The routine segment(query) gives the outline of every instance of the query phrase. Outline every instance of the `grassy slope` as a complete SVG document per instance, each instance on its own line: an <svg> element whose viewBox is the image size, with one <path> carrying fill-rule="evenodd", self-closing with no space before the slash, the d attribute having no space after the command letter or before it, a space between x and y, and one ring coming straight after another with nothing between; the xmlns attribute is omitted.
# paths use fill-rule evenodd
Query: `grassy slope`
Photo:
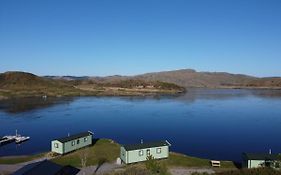
<svg viewBox="0 0 281 175"><path fill-rule="evenodd" d="M77 167L81 167L81 162L80 157L81 153L87 149L88 153L88 158L87 165L96 165L104 161L108 162L112 162L116 160L120 153L120 145L111 140L107 139L99 139L94 145L87 148L76 151L63 156L58 157L52 160L57 163L63 165L71 165ZM170 153L169 159L162 160L167 166L176 167L174 166L185 167L211 167L209 159L204 159L198 158L176 153ZM32 160L41 157L45 154L40 154L36 155L24 157L4 158L0 159L0 164L14 164ZM234 169L235 167L233 163L229 161L222 161L222 168L227 168Z"/></svg>
<svg viewBox="0 0 281 175"><path fill-rule="evenodd" d="M207 159L203 159L189 156L181 154L175 153L170 153L170 155L168 159L166 160L167 164L167 165L172 166L190 167L211 167L210 162L211 161ZM221 168L235 168L235 166L233 162L231 161L221 161Z"/></svg>
<svg viewBox="0 0 281 175"><path fill-rule="evenodd" d="M111 140L105 139L100 139L92 146L85 149L88 149L88 157L87 165L96 165L100 163L103 161L111 162L116 160L119 155L120 148L119 144L116 143ZM53 159L53 161L59 164L66 165L71 165L77 167L81 167L80 153L84 150L83 149L72 153Z"/></svg>
<svg viewBox="0 0 281 175"><path fill-rule="evenodd" d="M43 152L42 154L38 154L29 156L22 156L8 157L0 158L0 164L14 164L21 163L33 160L44 156L45 155Z"/></svg>
<svg viewBox="0 0 281 175"><path fill-rule="evenodd" d="M101 139L94 146L90 147L89 146L90 151L88 165L94 165L98 164L100 160L104 160L105 159L110 162L115 161L118 156L119 158L120 149L120 145L116 144L118 143L113 143L111 140ZM174 153L170 153L170 157L167 159L162 161L164 162L169 166L194 167L211 167L210 162L210 160L193 157L187 156L182 154ZM79 153L83 150L80 150L75 152L58 158L54 160L54 162L65 165L69 164L75 166L80 167L80 162ZM222 161L222 168L235 168L234 164L232 162L228 161Z"/></svg>

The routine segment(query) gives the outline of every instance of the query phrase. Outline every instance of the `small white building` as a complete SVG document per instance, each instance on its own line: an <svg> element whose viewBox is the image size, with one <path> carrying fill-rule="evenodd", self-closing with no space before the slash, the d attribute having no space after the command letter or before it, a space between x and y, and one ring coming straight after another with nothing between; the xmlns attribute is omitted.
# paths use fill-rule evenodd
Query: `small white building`
<svg viewBox="0 0 281 175"><path fill-rule="evenodd" d="M279 168L280 164L279 154L263 154L247 153L243 153L242 156L243 160L242 165L244 168L255 168L266 167Z"/></svg>
<svg viewBox="0 0 281 175"><path fill-rule="evenodd" d="M169 154L169 147L172 145L166 140L164 141L160 141L144 143L128 145L125 145L121 146L120 151L120 157L123 163L127 164L145 161L147 160L148 156L152 156L155 159L163 159L168 158Z"/></svg>

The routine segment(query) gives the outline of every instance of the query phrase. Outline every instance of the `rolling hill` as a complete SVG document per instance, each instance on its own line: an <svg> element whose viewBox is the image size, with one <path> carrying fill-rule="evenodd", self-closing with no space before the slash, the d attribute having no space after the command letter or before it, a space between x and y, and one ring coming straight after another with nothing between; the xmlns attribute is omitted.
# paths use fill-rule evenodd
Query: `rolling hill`
<svg viewBox="0 0 281 175"><path fill-rule="evenodd" d="M184 70L169 71L163 72L149 73L141 75L135 76L138 78L151 81L162 81L176 84L185 87L190 87L211 88L281 88L281 77L274 77L260 78L239 74L233 74L222 72L197 72L191 69L182 69Z"/></svg>
<svg viewBox="0 0 281 175"><path fill-rule="evenodd" d="M44 77L39 77L33 74L25 72L6 72L1 74L0 75L0 89L33 89L52 88L70 88L72 87L67 84L62 82L63 81L57 81L52 79L42 78Z"/></svg>
<svg viewBox="0 0 281 175"><path fill-rule="evenodd" d="M147 81L159 81L164 82L171 83L187 88L258 88L277 89L281 89L281 77L272 77L260 78L246 75L238 74L232 74L224 72L198 72L194 70L190 69L183 69L181 70L169 71L149 73L133 76L119 76L97 77L92 77L86 78L97 82L104 82L108 83L113 82L117 82L123 80L131 79L135 79Z"/></svg>
<svg viewBox="0 0 281 175"><path fill-rule="evenodd" d="M7 72L0 74L0 99L12 98L21 97L32 97L36 96L40 97L45 96L53 96L57 97L64 96L122 96L143 95L166 94L171 94L183 92L185 91L185 88L179 86L171 83L167 83L158 81L147 81L133 78L129 79L119 79L115 81L98 81L91 79L87 77L79 77L79 78L70 76L62 77L40 77L30 73L24 72Z"/></svg>

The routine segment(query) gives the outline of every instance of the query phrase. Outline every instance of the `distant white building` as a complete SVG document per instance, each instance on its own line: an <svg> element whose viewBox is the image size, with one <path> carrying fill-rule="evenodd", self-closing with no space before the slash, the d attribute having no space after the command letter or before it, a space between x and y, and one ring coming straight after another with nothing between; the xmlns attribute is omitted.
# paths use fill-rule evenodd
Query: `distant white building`
<svg viewBox="0 0 281 175"><path fill-rule="evenodd" d="M265 167L280 168L280 155L276 154L263 154L247 153L243 153L242 157L243 159L242 166L245 168L256 168Z"/></svg>

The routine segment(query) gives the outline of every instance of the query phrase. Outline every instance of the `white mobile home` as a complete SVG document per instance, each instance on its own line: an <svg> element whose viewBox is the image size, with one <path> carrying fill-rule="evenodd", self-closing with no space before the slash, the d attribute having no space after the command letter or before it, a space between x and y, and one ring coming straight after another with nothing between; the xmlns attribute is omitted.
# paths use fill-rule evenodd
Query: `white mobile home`
<svg viewBox="0 0 281 175"><path fill-rule="evenodd" d="M120 157L123 163L127 164L139 162L146 161L148 156L152 156L155 159L161 159L168 158L169 154L169 146L171 146L171 145L167 140L165 141L161 141L145 143L136 144L126 145L121 146L120 151Z"/></svg>

